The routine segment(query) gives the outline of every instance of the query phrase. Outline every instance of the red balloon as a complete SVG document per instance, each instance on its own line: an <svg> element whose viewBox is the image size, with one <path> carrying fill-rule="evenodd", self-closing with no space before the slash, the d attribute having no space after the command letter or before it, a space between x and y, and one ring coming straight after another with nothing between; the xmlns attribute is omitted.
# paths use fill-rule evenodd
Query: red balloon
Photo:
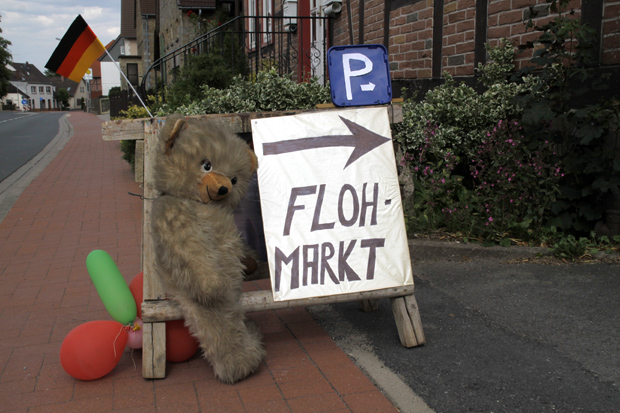
<svg viewBox="0 0 620 413"><path fill-rule="evenodd" d="M173 321L166 321L166 360L172 362L183 362L192 358L198 349L199 344L196 338L190 334L189 329L184 324L184 320L175 320Z"/></svg>
<svg viewBox="0 0 620 413"><path fill-rule="evenodd" d="M62 344L60 351L60 359L63 369L74 378L82 380L92 380L100 378L109 373L119 362L127 343L128 335L122 324L116 321L91 321L78 326L68 333Z"/></svg>
<svg viewBox="0 0 620 413"><path fill-rule="evenodd" d="M135 276L129 285L129 288L134 298L136 304L137 310L137 317L141 319L142 317L141 307L143 300L143 272L141 272Z"/></svg>

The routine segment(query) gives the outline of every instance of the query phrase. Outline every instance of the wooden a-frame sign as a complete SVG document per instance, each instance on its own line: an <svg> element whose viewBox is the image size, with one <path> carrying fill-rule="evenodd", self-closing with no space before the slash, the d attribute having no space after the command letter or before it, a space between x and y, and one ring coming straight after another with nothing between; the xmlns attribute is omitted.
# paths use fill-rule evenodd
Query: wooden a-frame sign
<svg viewBox="0 0 620 413"><path fill-rule="evenodd" d="M275 301L272 291L253 291L243 293L241 300L246 312L260 311L350 301L359 301L363 311L370 311L377 308L377 300L381 298L390 298L397 328L401 344L406 347L412 347L424 344L426 340L424 334L412 283L404 283L400 285L371 290L363 290L333 295L322 295L299 299ZM144 275L144 300L142 304L143 338L143 377L148 379L165 378L166 368L165 321L181 319L182 315L172 302L165 299L165 293L153 270L154 261L152 237L150 232L151 220L151 202L145 201L143 210L142 264ZM105 122L102 127L103 141L137 140L136 151L136 169L143 169L144 199L157 197L158 193L152 188L153 165L156 135L164 124L164 117L151 119L136 119ZM252 133L251 120L313 112L315 111L282 111L233 114L192 116L193 119L213 119L232 129L236 133L243 134ZM402 108L398 105L386 105L390 123L402 121ZM267 272L266 264L261 264L258 271Z"/></svg>

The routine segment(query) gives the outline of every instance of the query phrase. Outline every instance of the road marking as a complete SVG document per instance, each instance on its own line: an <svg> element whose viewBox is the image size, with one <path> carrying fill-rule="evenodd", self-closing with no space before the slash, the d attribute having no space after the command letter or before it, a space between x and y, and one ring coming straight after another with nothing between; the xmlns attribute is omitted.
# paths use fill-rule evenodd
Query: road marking
<svg viewBox="0 0 620 413"><path fill-rule="evenodd" d="M31 113L29 114L21 115L21 116L13 118L0 121L0 123L3 123L11 121L18 119L23 119L21 118L37 115L37 113Z"/></svg>

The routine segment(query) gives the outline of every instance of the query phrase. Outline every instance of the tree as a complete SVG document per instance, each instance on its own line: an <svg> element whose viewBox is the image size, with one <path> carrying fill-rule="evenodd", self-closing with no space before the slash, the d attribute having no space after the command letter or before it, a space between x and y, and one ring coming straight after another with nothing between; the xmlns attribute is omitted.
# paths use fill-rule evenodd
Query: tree
<svg viewBox="0 0 620 413"><path fill-rule="evenodd" d="M54 78L59 77L61 76L54 72L49 70L50 69L45 69L44 75L49 78Z"/></svg>
<svg viewBox="0 0 620 413"><path fill-rule="evenodd" d="M0 36L0 98L1 98L7 95L9 87L9 82L11 75L11 71L7 68L7 64L11 63L12 56L8 49L8 48L12 43ZM2 33L2 29L0 27L0 33ZM1 14L0 16L0 23L1 21Z"/></svg>
<svg viewBox="0 0 620 413"><path fill-rule="evenodd" d="M59 88L57 92L58 99L61 103L63 109L69 106L69 93L66 89L62 88Z"/></svg>

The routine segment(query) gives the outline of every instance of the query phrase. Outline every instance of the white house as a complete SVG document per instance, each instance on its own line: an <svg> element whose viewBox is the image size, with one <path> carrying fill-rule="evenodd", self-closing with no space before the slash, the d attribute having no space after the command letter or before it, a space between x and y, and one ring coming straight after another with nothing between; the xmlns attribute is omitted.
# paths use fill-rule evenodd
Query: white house
<svg viewBox="0 0 620 413"><path fill-rule="evenodd" d="M118 63L112 61L108 55L104 53L99 59L100 64L101 86L101 91L103 96L108 96L111 88L121 86L121 75L117 66ZM113 58L118 62L119 57L126 51L124 39L119 37L110 45L108 45L108 51Z"/></svg>
<svg viewBox="0 0 620 413"><path fill-rule="evenodd" d="M14 106L16 110L26 110L27 103L31 97L29 95L24 93L14 85L10 82L7 95L2 99L2 105ZM27 102L25 104L21 102Z"/></svg>
<svg viewBox="0 0 620 413"><path fill-rule="evenodd" d="M81 104L83 99L85 106L90 98L87 83L84 78L78 83L63 77L56 77L49 79L53 82L55 89L56 105L59 109L62 105L57 96L58 90L65 89L69 92L68 108L69 110L80 109L82 108Z"/></svg>
<svg viewBox="0 0 620 413"><path fill-rule="evenodd" d="M11 63L6 66L12 73L10 82L19 92L21 96L18 103L21 105L21 100L26 99L28 108L38 110L47 110L56 107L54 96L54 87L51 81L32 64L27 63ZM6 101L7 97L2 100Z"/></svg>

